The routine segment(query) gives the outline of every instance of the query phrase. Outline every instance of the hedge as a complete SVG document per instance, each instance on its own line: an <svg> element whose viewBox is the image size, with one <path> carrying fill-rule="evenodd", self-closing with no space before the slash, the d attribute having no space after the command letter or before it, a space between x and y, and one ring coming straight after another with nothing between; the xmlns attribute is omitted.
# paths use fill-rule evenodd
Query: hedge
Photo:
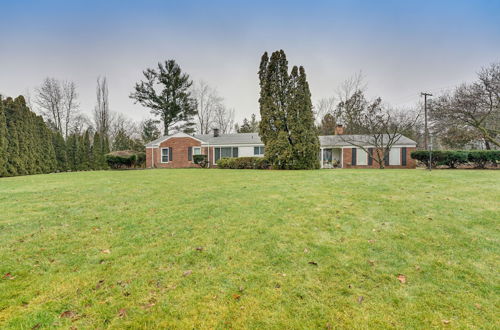
<svg viewBox="0 0 500 330"><path fill-rule="evenodd" d="M144 152L138 152L130 150L123 150L121 151L117 151L106 154L106 160L111 169L142 167L145 163L146 157Z"/></svg>
<svg viewBox="0 0 500 330"><path fill-rule="evenodd" d="M200 167L204 168L208 167L208 160L207 155L193 155L193 161L194 163L199 165Z"/></svg>
<svg viewBox="0 0 500 330"><path fill-rule="evenodd" d="M217 161L218 168L225 169L269 169L269 165L268 161L264 158L260 157L241 157L237 158L222 158Z"/></svg>
<svg viewBox="0 0 500 330"><path fill-rule="evenodd" d="M469 151L465 150L449 150L451 151L443 150L432 151L432 167L435 167L439 165L445 165L451 168L455 168L459 165L463 164L472 163L478 168L484 168L489 163L496 165L500 160L500 151L494 150L473 150ZM410 154L412 158L423 163L428 167L429 165L429 151L422 150L418 151L415 151Z"/></svg>

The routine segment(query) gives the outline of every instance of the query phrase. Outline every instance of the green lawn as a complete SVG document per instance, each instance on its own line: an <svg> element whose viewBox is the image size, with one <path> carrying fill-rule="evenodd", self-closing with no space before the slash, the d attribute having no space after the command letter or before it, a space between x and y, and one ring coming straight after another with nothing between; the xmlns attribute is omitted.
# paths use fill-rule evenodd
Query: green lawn
<svg viewBox="0 0 500 330"><path fill-rule="evenodd" d="M341 170L299 171L216 170L179 170L108 171L54 174L0 179L0 328L107 328L330 328L417 328L440 327L463 328L499 328L500 292L499 260L500 171L447 170ZM404 274L405 284L397 278Z"/></svg>

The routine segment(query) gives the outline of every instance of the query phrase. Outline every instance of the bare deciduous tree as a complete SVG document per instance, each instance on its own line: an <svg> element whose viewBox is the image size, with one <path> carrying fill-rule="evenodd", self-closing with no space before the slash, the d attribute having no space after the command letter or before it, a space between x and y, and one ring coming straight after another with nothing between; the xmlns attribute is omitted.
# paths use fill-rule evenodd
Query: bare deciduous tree
<svg viewBox="0 0 500 330"><path fill-rule="evenodd" d="M219 104L215 109L214 113L214 117L213 128L218 128L222 134L226 134L231 133L234 125L234 113L235 113L234 109L229 109L225 106L223 104Z"/></svg>
<svg viewBox="0 0 500 330"><path fill-rule="evenodd" d="M106 77L97 77L96 98L96 104L94 110L94 120L96 131L102 136L109 136L110 115L108 95L108 88L107 81Z"/></svg>
<svg viewBox="0 0 500 330"><path fill-rule="evenodd" d="M325 115L329 114L334 115L336 104L336 98L332 96L332 97L323 98L319 100L315 108L314 114L315 113L316 122L321 122Z"/></svg>
<svg viewBox="0 0 500 330"><path fill-rule="evenodd" d="M491 144L500 148L500 63L495 63L487 67L482 69L478 75L478 80L470 84L463 84L459 86L452 92L445 93L436 99L432 104L431 119L435 128L446 133L450 133L450 129L460 132L468 131L471 133L475 132L476 136L481 137L484 141L487 149L491 149ZM469 135L473 138L474 134Z"/></svg>
<svg viewBox="0 0 500 330"><path fill-rule="evenodd" d="M79 106L77 100L78 96L74 82L66 81L60 81L54 78L46 78L40 87L36 89L36 93L35 102L40 109L40 111L47 121L66 138L72 127L74 119L77 117L78 108Z"/></svg>
<svg viewBox="0 0 500 330"><path fill-rule="evenodd" d="M367 153L368 157L378 163L380 169L385 167L385 160L388 156L393 145L400 140L404 132L413 129L419 118L419 114L409 111L403 111L384 107L380 98L378 98L372 102L366 101L362 93L357 93L351 97L356 98L357 109L352 113L356 115L351 118L353 123L358 130L357 135L340 135L341 139L363 150ZM373 153L369 151L373 148Z"/></svg>
<svg viewBox="0 0 500 330"><path fill-rule="evenodd" d="M216 90L208 85L205 81L199 81L193 89L193 95L196 100L197 108L197 125L196 129L198 133L203 134L209 134L215 119L216 111L217 107L222 106L223 98L219 96Z"/></svg>

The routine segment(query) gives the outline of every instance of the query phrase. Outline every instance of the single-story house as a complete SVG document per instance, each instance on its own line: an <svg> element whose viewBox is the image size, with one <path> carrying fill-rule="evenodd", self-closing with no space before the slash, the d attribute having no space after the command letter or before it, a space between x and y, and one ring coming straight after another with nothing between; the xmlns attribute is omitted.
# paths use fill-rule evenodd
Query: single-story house
<svg viewBox="0 0 500 330"><path fill-rule="evenodd" d="M218 159L226 157L264 157L265 147L257 133L218 134L218 130L214 130L214 134L198 134L192 135L181 133L165 136L146 144L146 168L179 168L198 167L193 161L193 155L206 154L211 168L215 167ZM319 136L320 144L320 152L319 157L322 168L331 168L335 167L348 168L379 168L377 162L368 157L367 152L375 151L370 144L370 137L366 135L350 135L336 134L338 135ZM416 142L402 135L397 142L393 145L389 153L389 157L385 159L385 168L415 168L415 161L410 157L410 153L416 149ZM363 146L366 151L356 146L351 143ZM336 133L342 133L341 127Z"/></svg>

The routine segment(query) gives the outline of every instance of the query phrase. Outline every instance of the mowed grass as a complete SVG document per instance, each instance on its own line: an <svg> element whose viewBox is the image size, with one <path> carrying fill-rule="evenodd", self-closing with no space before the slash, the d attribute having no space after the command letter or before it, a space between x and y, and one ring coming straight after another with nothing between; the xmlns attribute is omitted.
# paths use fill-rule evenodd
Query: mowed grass
<svg viewBox="0 0 500 330"><path fill-rule="evenodd" d="M499 328L500 291L499 260L500 171L446 170L429 172L422 170L334 170L300 171L214 170L184 170L107 171L53 174L0 179L0 328L185 328L422 328L437 327L466 328ZM406 279L406 284L397 279L401 273Z"/></svg>

